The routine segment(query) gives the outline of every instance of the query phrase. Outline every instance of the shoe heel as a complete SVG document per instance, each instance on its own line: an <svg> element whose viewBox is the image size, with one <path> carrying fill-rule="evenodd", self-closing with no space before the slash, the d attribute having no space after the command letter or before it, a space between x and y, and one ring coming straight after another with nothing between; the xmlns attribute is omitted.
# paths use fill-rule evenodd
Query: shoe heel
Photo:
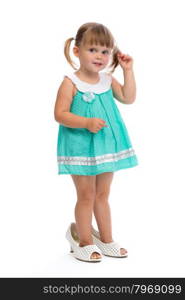
<svg viewBox="0 0 185 300"><path fill-rule="evenodd" d="M73 253L74 252L71 246L70 248L70 253Z"/></svg>

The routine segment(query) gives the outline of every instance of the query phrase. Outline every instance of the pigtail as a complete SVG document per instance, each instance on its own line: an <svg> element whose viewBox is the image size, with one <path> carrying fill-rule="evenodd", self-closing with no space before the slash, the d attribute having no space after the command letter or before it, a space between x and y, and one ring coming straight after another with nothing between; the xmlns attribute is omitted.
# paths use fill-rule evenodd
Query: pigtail
<svg viewBox="0 0 185 300"><path fill-rule="evenodd" d="M113 73L118 65L119 63L117 56L117 54L121 51L118 49L119 48L115 46L113 50L112 57L112 61L110 67L110 72Z"/></svg>
<svg viewBox="0 0 185 300"><path fill-rule="evenodd" d="M77 69L74 62L72 60L70 56L70 48L72 40L74 40L73 36L72 38L67 39L64 46L64 54L69 64L76 70L77 70Z"/></svg>

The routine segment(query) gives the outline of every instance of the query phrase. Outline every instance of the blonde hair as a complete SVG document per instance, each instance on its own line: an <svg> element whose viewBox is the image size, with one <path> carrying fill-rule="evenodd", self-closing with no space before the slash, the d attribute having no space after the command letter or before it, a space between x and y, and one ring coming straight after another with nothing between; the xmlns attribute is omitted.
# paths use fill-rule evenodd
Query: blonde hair
<svg viewBox="0 0 185 300"><path fill-rule="evenodd" d="M93 22L90 23L86 23L81 26L78 30L75 38L70 38L65 41L64 50L64 54L69 64L76 70L77 70L75 64L72 60L70 56L70 49L71 43L74 39L75 41L75 46L79 47L80 45L91 44L89 45L96 44L100 44L101 46L105 46L112 49L112 61L109 67L111 68L109 72L113 73L118 64L118 61L117 54L119 50L115 44L115 41L113 36L107 27L102 24Z"/></svg>

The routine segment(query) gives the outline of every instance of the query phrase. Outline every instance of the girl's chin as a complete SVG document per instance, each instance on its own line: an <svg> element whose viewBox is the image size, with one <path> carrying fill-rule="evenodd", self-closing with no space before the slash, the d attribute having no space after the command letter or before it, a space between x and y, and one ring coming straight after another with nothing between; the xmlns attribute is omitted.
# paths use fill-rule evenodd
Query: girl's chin
<svg viewBox="0 0 185 300"><path fill-rule="evenodd" d="M91 67L87 68L87 71L90 72L95 73L93 72L98 72L104 69L106 67L104 66L97 67L95 66L93 67Z"/></svg>
<svg viewBox="0 0 185 300"><path fill-rule="evenodd" d="M104 69L106 67L102 65L101 66L95 65L94 65L93 70L99 71Z"/></svg>

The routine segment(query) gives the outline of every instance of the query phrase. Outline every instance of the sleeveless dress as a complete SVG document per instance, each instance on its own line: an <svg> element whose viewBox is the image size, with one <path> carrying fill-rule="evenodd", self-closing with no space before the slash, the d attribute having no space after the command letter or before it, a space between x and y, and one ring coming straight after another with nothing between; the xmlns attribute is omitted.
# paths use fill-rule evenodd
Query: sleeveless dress
<svg viewBox="0 0 185 300"><path fill-rule="evenodd" d="M125 125L114 99L112 89L111 90L112 76L109 74L99 72L100 78L98 83L94 84L90 84L79 79L75 73L64 75L72 80L78 90L72 100L70 111L71 112L77 115L89 118L99 118L105 121L108 126L101 129L96 133L91 132L87 129L83 128L72 128L59 124L57 150L58 174L91 175L95 175L106 172L113 172L122 169L130 168L138 165L138 160L132 145Z"/></svg>

